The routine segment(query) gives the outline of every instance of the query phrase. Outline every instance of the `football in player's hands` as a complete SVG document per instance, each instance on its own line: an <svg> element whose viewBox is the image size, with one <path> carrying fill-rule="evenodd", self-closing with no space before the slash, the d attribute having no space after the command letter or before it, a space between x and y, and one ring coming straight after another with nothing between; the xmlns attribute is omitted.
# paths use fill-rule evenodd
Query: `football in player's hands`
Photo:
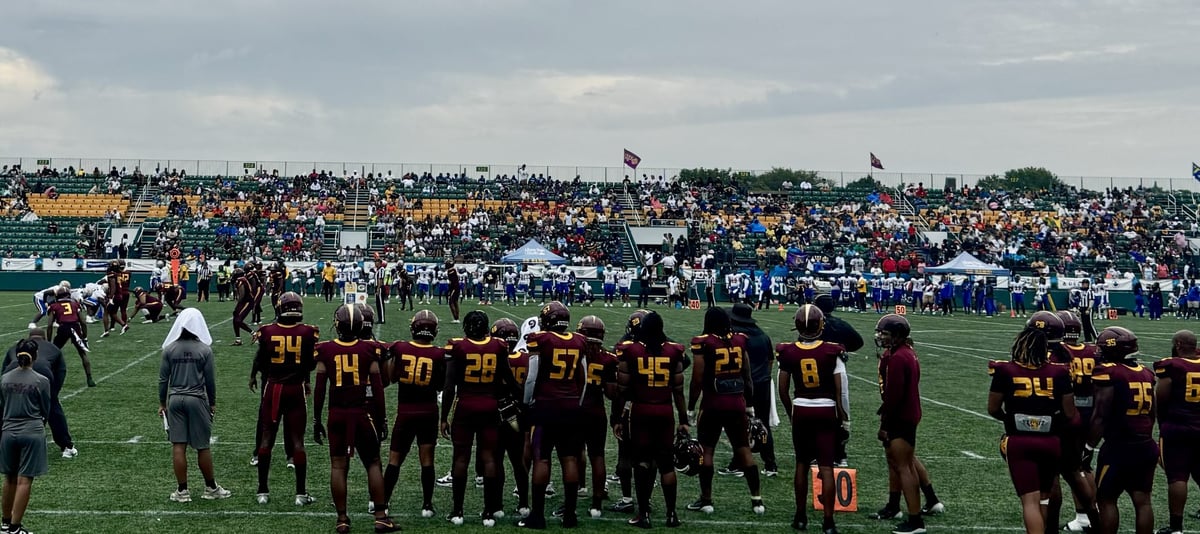
<svg viewBox="0 0 1200 534"><path fill-rule="evenodd" d="M313 436L314 442L319 445L323 445L326 436L326 432L323 424L318 421L314 421Z"/></svg>

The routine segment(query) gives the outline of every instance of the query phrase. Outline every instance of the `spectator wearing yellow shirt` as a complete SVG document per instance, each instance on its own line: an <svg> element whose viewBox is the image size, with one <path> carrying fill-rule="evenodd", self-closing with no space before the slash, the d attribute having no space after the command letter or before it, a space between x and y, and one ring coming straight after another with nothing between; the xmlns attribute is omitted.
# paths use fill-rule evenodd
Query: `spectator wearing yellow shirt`
<svg viewBox="0 0 1200 534"><path fill-rule="evenodd" d="M178 273L179 284L182 291L182 298L186 300L188 288L188 283L190 279L190 270L188 264L185 262L181 262Z"/></svg>
<svg viewBox="0 0 1200 534"><path fill-rule="evenodd" d="M326 263L322 271L323 286L322 289L323 295L327 303L332 301L334 293L334 282L337 274L337 270L332 263Z"/></svg>

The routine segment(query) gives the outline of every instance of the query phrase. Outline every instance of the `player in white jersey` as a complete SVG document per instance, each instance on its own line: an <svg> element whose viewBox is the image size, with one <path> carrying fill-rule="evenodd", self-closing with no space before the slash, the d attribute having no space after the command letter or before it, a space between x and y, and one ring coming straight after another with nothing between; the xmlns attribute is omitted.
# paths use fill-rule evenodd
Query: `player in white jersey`
<svg viewBox="0 0 1200 534"><path fill-rule="evenodd" d="M631 306L629 293L634 275L633 270L629 269L623 269L616 272L618 289L624 307L629 307Z"/></svg>
<svg viewBox="0 0 1200 534"><path fill-rule="evenodd" d="M504 273L503 278L506 299L510 305L516 305L517 295L517 284L518 274L510 269Z"/></svg>
<svg viewBox="0 0 1200 534"><path fill-rule="evenodd" d="M616 292L616 271L610 264L605 267L603 274L603 291L604 307L612 307Z"/></svg>
<svg viewBox="0 0 1200 534"><path fill-rule="evenodd" d="M1040 278L1036 287L1036 293L1037 309L1040 311L1050 311L1049 300L1049 292L1050 286L1048 282L1045 278Z"/></svg>
<svg viewBox="0 0 1200 534"><path fill-rule="evenodd" d="M560 266L558 270L554 272L554 288L555 300L559 300L560 302L567 303L571 292L571 282L570 271L564 266Z"/></svg>
<svg viewBox="0 0 1200 534"><path fill-rule="evenodd" d="M518 291L523 297L523 305L527 305L529 301L533 296L532 273L527 268L523 268L518 275L518 283L517 287Z"/></svg>
<svg viewBox="0 0 1200 534"><path fill-rule="evenodd" d="M68 281L63 281L56 285L34 293L33 298L35 306L37 310L37 318L32 322L35 322L46 314L48 306L56 300L55 294L59 288L64 287L70 288ZM34 328L36 325L30 327L30 329Z"/></svg>
<svg viewBox="0 0 1200 534"><path fill-rule="evenodd" d="M419 267L416 271L416 297L417 303L425 304L429 303L431 280L430 273L427 267Z"/></svg>
<svg viewBox="0 0 1200 534"><path fill-rule="evenodd" d="M734 272L730 272L725 275L725 283L727 296L731 303L738 303L740 295L740 279L738 273Z"/></svg>
<svg viewBox="0 0 1200 534"><path fill-rule="evenodd" d="M843 275L839 280L842 292L841 296L842 300L840 304L844 310L848 310L852 307L854 287L854 279L849 275Z"/></svg>

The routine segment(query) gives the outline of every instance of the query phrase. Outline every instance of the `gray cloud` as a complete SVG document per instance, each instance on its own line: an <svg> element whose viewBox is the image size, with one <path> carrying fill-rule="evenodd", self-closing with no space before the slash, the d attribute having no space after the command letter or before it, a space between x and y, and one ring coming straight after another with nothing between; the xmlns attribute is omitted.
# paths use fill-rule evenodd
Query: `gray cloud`
<svg viewBox="0 0 1200 534"><path fill-rule="evenodd" d="M891 169L987 173L1030 164L1045 165L1063 174L1189 177L1190 159L1199 159L1191 127L1200 117L1193 89L1200 81L1194 51L1200 48L1200 14L1189 1L1177 0L856 2L580 1L522 0L320 2L315 0L224 0L169 5L131 0L97 2L55 0L15 8L0 45L0 155L129 157L529 163L617 165L620 148L633 147L649 165L668 167L700 165L763 168L773 165L825 169L864 167L866 151L877 152Z"/></svg>

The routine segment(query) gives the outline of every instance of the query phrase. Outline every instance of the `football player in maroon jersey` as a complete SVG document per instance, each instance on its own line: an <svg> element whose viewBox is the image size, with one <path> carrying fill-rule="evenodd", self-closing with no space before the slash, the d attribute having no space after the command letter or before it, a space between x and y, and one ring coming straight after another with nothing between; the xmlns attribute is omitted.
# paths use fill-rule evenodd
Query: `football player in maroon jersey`
<svg viewBox="0 0 1200 534"><path fill-rule="evenodd" d="M183 289L178 285L170 283L163 283L156 289L160 296L160 300L171 308L172 313L168 313L166 317L170 317L172 314L176 314L184 308L181 304L184 297Z"/></svg>
<svg viewBox="0 0 1200 534"><path fill-rule="evenodd" d="M878 439L884 444L890 475L895 477L896 488L902 493L908 509L908 518L892 531L898 534L914 532L924 532L924 524L921 512L919 491L920 479L916 466L915 445L918 425L922 415L919 389L920 369L916 354L913 350L909 323L902 315L888 314L879 319L875 329L875 344L884 350L879 359L878 376L882 404L879 410L880 420Z"/></svg>
<svg viewBox="0 0 1200 534"><path fill-rule="evenodd" d="M605 399L613 400L616 394L616 356L604 348L603 341L606 331L604 322L593 314L580 319L575 332L585 337L587 343L584 354L587 371L583 402L583 417L581 424L588 462L579 461L579 479L583 488L587 481L585 473L589 463L592 470L591 481L592 492L589 513L593 518L601 515L602 502L608 496L605 487L606 474L605 451L608 429Z"/></svg>
<svg viewBox="0 0 1200 534"><path fill-rule="evenodd" d="M295 469L296 481L295 506L305 506L315 501L307 492L307 459L304 441L307 417L307 398L310 387L310 374L315 365L315 346L319 339L319 328L303 323L303 300L297 293L289 292L279 297L278 322L260 327L255 335L258 345L249 381L250 390L255 391L260 371L264 377L258 421L257 452L258 481L257 502L266 505L270 498L268 485L271 455L281 422L284 428L287 456Z"/></svg>
<svg viewBox="0 0 1200 534"><path fill-rule="evenodd" d="M357 335L362 327L362 317L353 305L341 305L334 312L334 323L337 339L316 345L316 383L314 391L314 441L321 445L328 436L331 462L331 491L337 515L336 531L342 534L350 532L350 522L347 512L347 479L349 458L356 453L366 468L370 495L373 502L384 502L384 490L379 455L380 444L387 434L382 382L377 345L359 340ZM400 530L381 505L374 510L374 532L395 532ZM327 391L329 395L328 434L320 419Z"/></svg>
<svg viewBox="0 0 1200 534"><path fill-rule="evenodd" d="M1011 361L989 361L988 372L992 378L987 405L988 413L1005 424L1005 434L1001 442L1001 451L1008 464L1010 475L1022 506L1024 524L1027 532L1047 532L1047 517L1043 515L1041 501L1049 499L1051 488L1059 473L1059 461L1063 452L1058 436L1075 431L1071 422L1077 417L1070 372L1066 366L1049 363L1046 336L1042 330L1026 327L1017 337L1012 347ZM1050 528L1055 531L1057 518Z"/></svg>
<svg viewBox="0 0 1200 534"><path fill-rule="evenodd" d="M1093 524L1091 518L1096 518L1095 497L1095 482L1090 461L1085 465L1081 460L1094 406L1094 387L1090 378L1099 360L1097 346L1081 341L1082 323L1074 311L1062 310L1057 313L1063 325L1061 344L1053 340L1053 336L1047 338L1052 363L1065 361L1070 369L1073 381L1073 391L1079 419L1071 424L1071 428L1059 435L1063 450L1060 462L1062 476L1072 490L1077 517L1066 524L1066 530L1079 531ZM1053 518L1056 525L1062 505L1062 490L1056 479L1046 511L1047 518Z"/></svg>
<svg viewBox="0 0 1200 534"><path fill-rule="evenodd" d="M621 498L610 505L609 510L619 512L634 512L634 501L632 497L632 465L629 457L628 440L617 439L617 464L615 468L615 475L609 479L620 484L621 492ZM614 347L614 355L616 351L616 347L623 343L633 341L635 331L639 329L643 320L649 312L643 309L639 309L632 312L626 321L625 332ZM611 410L609 420L610 426L614 426L628 417L627 411L620 411L624 403L618 394L611 404ZM614 381L616 377L614 373Z"/></svg>
<svg viewBox="0 0 1200 534"><path fill-rule="evenodd" d="M254 284L251 280L256 276L252 273L248 274L241 269L235 269L233 273L234 291L236 298L232 321L235 335L235 339L230 345L235 346L242 346L241 331L252 332L251 327L247 324L246 320L253 310L255 303L255 291Z"/></svg>
<svg viewBox="0 0 1200 534"><path fill-rule="evenodd" d="M509 419L499 426L500 447L496 461L498 475L503 481L503 456L507 456L512 469L516 488L515 492L518 499L517 514L523 518L529 514L528 492L530 483L529 474L531 458L529 428L524 412L522 399L513 399L511 408L517 412L509 415ZM494 322L491 329L491 337L504 340L508 344L509 352L508 361L518 388L523 391L529 364L529 355L527 351L516 349L521 340L520 329L511 319L501 318Z"/></svg>
<svg viewBox="0 0 1200 534"><path fill-rule="evenodd" d="M430 518L436 514L432 503L435 473L434 468L438 423L437 393L443 388L445 379L445 352L442 347L433 344L438 332L439 320L430 310L421 310L414 315L410 323L411 341L397 341L391 345L384 374L388 383L396 384L398 401L388 461L384 477L385 485L384 509L386 508L398 480L400 468L404 462L414 441L418 447L418 459L421 468L422 506L421 517Z"/></svg>
<svg viewBox="0 0 1200 534"><path fill-rule="evenodd" d="M822 484L823 523L822 527L824 534L837 534L834 519L834 503L836 488L833 470L839 431L848 417L842 399L845 348L840 344L820 340L825 324L825 314L815 305L805 304L795 313L794 322L798 337L798 342L780 344L775 348L780 367L778 388L785 410L791 421L796 464L794 479L795 511L792 525L794 529L805 530L808 522L807 513L809 465L815 461Z"/></svg>
<svg viewBox="0 0 1200 534"><path fill-rule="evenodd" d="M754 416L752 384L749 363L746 357L746 335L732 332L730 317L724 308L712 307L705 312L703 334L690 340L694 363L688 397L688 413L694 413L698 400L703 400L697 423L699 440L703 447L703 460L699 472L700 498L687 506L688 510L710 513L714 511L712 498L713 460L715 449L722 432L726 434L735 457L734 463L741 467L748 484L753 512L763 514L765 510L760 493L760 473L749 447L748 420Z"/></svg>
<svg viewBox="0 0 1200 534"><path fill-rule="evenodd" d="M531 514L519 525L531 528L545 528L545 489L549 482L551 454L556 451L561 465L564 490L564 512L561 524L568 529L578 524L575 508L578 496L578 456L583 447L580 404L586 378L586 364L584 357L587 342L584 336L570 332L570 312L561 302L553 301L542 308L539 317L542 330L525 337L529 352L529 368L524 389L524 402L530 407L531 437L531 450L533 454Z"/></svg>
<svg viewBox="0 0 1200 534"><path fill-rule="evenodd" d="M462 296L462 292L460 276L458 271L451 260L447 259L445 263L448 283L448 301L453 319L452 323L459 323L460 311L459 307Z"/></svg>
<svg viewBox="0 0 1200 534"><path fill-rule="evenodd" d="M1183 532L1183 514L1187 498L1189 477L1200 479L1200 359L1197 355L1197 340L1194 332L1182 330L1173 335L1171 357L1155 362L1154 368L1158 381L1155 392L1160 433L1161 459L1168 483L1169 533L1174 534Z"/></svg>
<svg viewBox="0 0 1200 534"><path fill-rule="evenodd" d="M662 317L655 312L648 312L637 328L634 341L623 342L617 346L619 405L615 412L624 414L628 404L628 424L621 418L612 427L617 439L630 441L628 452L633 466L639 510L628 524L642 528L650 528L650 499L654 484L653 473L658 470L665 502L666 527L678 527L681 523L676 512L677 488L673 448L676 434L690 431L683 389L685 346L667 340Z"/></svg>
<svg viewBox="0 0 1200 534"><path fill-rule="evenodd" d="M133 292L135 299L134 315L136 316L140 310L146 310L146 318L142 324L148 324L160 321L166 318L162 314L164 306L160 299L149 292L140 287L136 287Z"/></svg>
<svg viewBox="0 0 1200 534"><path fill-rule="evenodd" d="M124 272L124 267L121 260L111 260L109 264L105 278L107 285L106 291L108 298L104 304L105 310L104 318L105 330L103 337L108 334L114 324L120 324L122 328L122 334L126 332L129 326L126 311L129 298L128 292L129 274ZM126 284L123 288L122 283Z"/></svg>
<svg viewBox="0 0 1200 534"><path fill-rule="evenodd" d="M446 378L441 407L441 436L453 441L454 459L452 471L453 508L447 518L453 525L461 525L464 521L463 505L467 480L467 470L474 442L485 452L476 459L484 463L484 508L482 515L484 526L493 526L497 515L502 515L502 481L497 476L495 464L499 424L498 399L504 395L519 396L514 377L508 365L509 348L504 340L493 338L489 335L489 320L484 312L476 310L465 314L463 322L464 338L452 338L444 348L447 359Z"/></svg>
<svg viewBox="0 0 1200 534"><path fill-rule="evenodd" d="M89 355L90 349L87 342L87 325L81 318L81 313L87 314L83 305L71 298L70 290L65 287L60 287L55 294L56 300L47 307L47 314L50 319L50 325L47 329L54 345L61 349L69 342L76 348L82 362L88 387L95 387L96 383L93 379ZM55 331L54 324L59 325Z"/></svg>
<svg viewBox="0 0 1200 534"><path fill-rule="evenodd" d="M1134 505L1136 534L1151 534L1153 527L1151 496L1159 449L1152 436L1155 414L1154 393L1154 373L1140 364L1133 356L1139 351L1138 340L1134 333L1122 327L1107 327L1096 338L1102 362L1094 371L1092 379L1095 386L1095 406L1084 455L1084 462L1089 464L1095 447L1103 440L1097 463L1097 498L1099 505L1099 533L1115 534L1120 526L1117 499L1124 493L1128 493Z"/></svg>

